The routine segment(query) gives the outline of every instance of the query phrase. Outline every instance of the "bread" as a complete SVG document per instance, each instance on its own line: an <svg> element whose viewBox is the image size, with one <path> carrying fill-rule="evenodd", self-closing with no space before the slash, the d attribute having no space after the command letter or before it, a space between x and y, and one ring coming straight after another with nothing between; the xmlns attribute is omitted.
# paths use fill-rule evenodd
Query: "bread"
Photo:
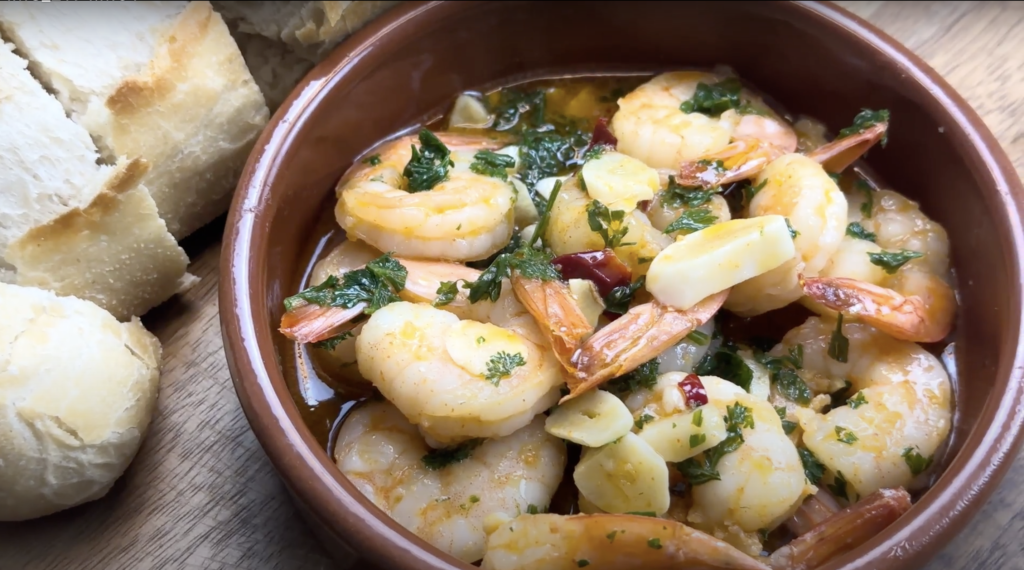
<svg viewBox="0 0 1024 570"><path fill-rule="evenodd" d="M369 21L399 3L395 1L310 1L288 2L264 1L218 1L213 3L228 21L237 22L239 30L245 33L256 34L284 42L297 53L313 61L318 61L344 39L362 27Z"/></svg>
<svg viewBox="0 0 1024 570"><path fill-rule="evenodd" d="M11 52L13 46L0 42L0 130L3 134L0 138L0 272L7 273L10 280L12 267L3 262L9 244L34 226L44 223L73 207L86 204L91 200L95 181L102 173L97 165L98 151L84 129L67 118L60 104L42 88L26 69L26 61Z"/></svg>
<svg viewBox="0 0 1024 570"><path fill-rule="evenodd" d="M62 295L90 300L123 321L141 315L178 292L192 285L196 279L186 273L188 258L168 231L159 216L154 202L140 181L149 169L143 160L122 160L104 181L93 199L87 206L72 209L45 224L33 228L9 246L7 253L8 261L17 268L17 284L47 289Z"/></svg>
<svg viewBox="0 0 1024 570"><path fill-rule="evenodd" d="M93 303L36 289L0 284L0 377L0 521L18 521L44 516L104 496L132 461L147 430L157 399L161 350L158 340L136 319L122 324Z"/></svg>
<svg viewBox="0 0 1024 570"><path fill-rule="evenodd" d="M227 208L241 170L253 144L269 118L267 107L220 15L214 13L209 2L202 2L0 3L0 28L28 60L33 74L55 93L69 115L93 136L107 164L122 157L146 159L152 167L143 180L171 234L179 240L223 213Z"/></svg>
<svg viewBox="0 0 1024 570"><path fill-rule="evenodd" d="M289 95L295 86L315 64L310 60L295 53L285 44L260 35L248 34L231 28L232 34L255 81L263 95L270 112L275 112Z"/></svg>

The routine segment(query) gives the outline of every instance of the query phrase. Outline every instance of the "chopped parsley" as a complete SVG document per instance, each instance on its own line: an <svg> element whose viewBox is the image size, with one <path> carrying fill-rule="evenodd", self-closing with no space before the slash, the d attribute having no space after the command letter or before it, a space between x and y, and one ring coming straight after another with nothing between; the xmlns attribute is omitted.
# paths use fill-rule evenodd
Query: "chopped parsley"
<svg viewBox="0 0 1024 570"><path fill-rule="evenodd" d="M842 473L838 471L835 476L832 484L827 485L828 489L837 497L850 501L847 488L848 483Z"/></svg>
<svg viewBox="0 0 1024 570"><path fill-rule="evenodd" d="M481 336L476 339L477 346L478 345L480 345L486 342L486 341L485 337Z"/></svg>
<svg viewBox="0 0 1024 570"><path fill-rule="evenodd" d="M613 543L616 535L617 535L618 531L616 530L611 531L606 537L609 541L609 542Z"/></svg>
<svg viewBox="0 0 1024 570"><path fill-rule="evenodd" d="M804 353L802 344L798 344L789 348L788 355L780 357L773 357L761 352L755 352L755 359L768 368L771 380L783 396L790 400L805 406L809 404L813 396L809 388L796 371L802 368Z"/></svg>
<svg viewBox="0 0 1024 570"><path fill-rule="evenodd" d="M533 515L539 514L540 510L537 506L533 504L529 504L527 508L527 513Z"/></svg>
<svg viewBox="0 0 1024 570"><path fill-rule="evenodd" d="M910 469L913 476L917 476L929 468L933 461L934 457L925 458L917 451L911 447L907 447L901 455Z"/></svg>
<svg viewBox="0 0 1024 570"><path fill-rule="evenodd" d="M650 538L647 543L650 548L655 549L657 550L662 548L662 546L661 542L659 538Z"/></svg>
<svg viewBox="0 0 1024 570"><path fill-rule="evenodd" d="M846 235L858 239L860 239L872 242L876 242L877 236L875 233L869 232L858 222L851 222L846 229Z"/></svg>
<svg viewBox="0 0 1024 570"><path fill-rule="evenodd" d="M727 429L737 431L743 428L754 429L755 425L752 410L741 404L737 403L731 406L727 406L727 412L726 419Z"/></svg>
<svg viewBox="0 0 1024 570"><path fill-rule="evenodd" d="M527 92L512 87L501 91L499 95L499 101L496 107L492 109L496 117L494 129L498 131L508 131L518 126L523 127L529 122L534 126L540 126L544 121L546 105L546 93L539 89Z"/></svg>
<svg viewBox="0 0 1024 570"><path fill-rule="evenodd" d="M618 314L624 314L629 310L629 305L632 301L636 293L645 283L646 276L641 276L638 280L627 286L620 286L613 288L611 292L604 298L605 310L608 312Z"/></svg>
<svg viewBox="0 0 1024 570"><path fill-rule="evenodd" d="M836 426L835 430L837 441L849 445L851 445L860 439L850 430L841 426Z"/></svg>
<svg viewBox="0 0 1024 570"><path fill-rule="evenodd" d="M583 133L561 134L549 131L545 132L529 130L524 132L520 141L519 152L519 176L526 186L532 191L540 179L557 175L565 170L571 162L575 160L578 148L586 146L587 140ZM535 200L540 197L536 195Z"/></svg>
<svg viewBox="0 0 1024 570"><path fill-rule="evenodd" d="M722 457L739 449L744 442L742 428L754 429L754 419L751 409L736 402L733 406L728 406L725 419L728 434L725 440L702 453L702 460L695 457L676 464L677 469L687 480L692 485L700 485L715 480L722 480L716 468Z"/></svg>
<svg viewBox="0 0 1024 570"><path fill-rule="evenodd" d="M612 148L612 146L607 144L597 144L592 146L587 150L586 150L581 158L584 162L596 159Z"/></svg>
<svg viewBox="0 0 1024 570"><path fill-rule="evenodd" d="M760 183L756 185L746 184L743 189L743 194L746 204L750 204L753 199L766 185L768 181L767 178Z"/></svg>
<svg viewBox="0 0 1024 570"><path fill-rule="evenodd" d="M422 457L421 461L428 470L435 471L442 469L450 465L456 464L468 459L476 448L483 443L484 439L473 439L457 445L433 450Z"/></svg>
<svg viewBox="0 0 1024 570"><path fill-rule="evenodd" d="M667 188L662 192L661 199L664 204L670 208L678 208L684 206L688 208L697 208L704 205L710 200L712 195L721 190L719 187L708 189L680 185L676 180L674 175L669 175Z"/></svg>
<svg viewBox="0 0 1024 570"><path fill-rule="evenodd" d="M872 186L862 179L858 179L854 184L854 188L864 193L867 198L860 208L861 212L864 217L871 217L873 210L873 191Z"/></svg>
<svg viewBox="0 0 1024 570"><path fill-rule="evenodd" d="M341 342L354 336L351 331L345 331L338 335L332 337L312 344L313 347L329 351L333 351Z"/></svg>
<svg viewBox="0 0 1024 570"><path fill-rule="evenodd" d="M626 512L627 515L642 516L648 517L657 518L657 513L652 511L635 511L631 512ZM626 531L620 531L624 533Z"/></svg>
<svg viewBox="0 0 1024 570"><path fill-rule="evenodd" d="M638 430L642 430L645 425L655 419L655 417L647 413L643 413L635 422L634 425Z"/></svg>
<svg viewBox="0 0 1024 570"><path fill-rule="evenodd" d="M785 218L785 219L789 233L792 239L794 239L800 235L800 232L794 229L790 222L789 218Z"/></svg>
<svg viewBox="0 0 1024 570"><path fill-rule="evenodd" d="M868 404L868 402L862 391L857 393L854 397L847 400L848 406L852 409L856 409L864 405Z"/></svg>
<svg viewBox="0 0 1024 570"><path fill-rule="evenodd" d="M454 301L458 293L457 281L443 281L440 284L436 292L437 298L431 303L435 307L445 306Z"/></svg>
<svg viewBox="0 0 1024 570"><path fill-rule="evenodd" d="M891 252L869 253L867 254L871 263L881 268L888 274L894 274L905 264L913 259L923 257L922 253L915 251L905 249L898 252Z"/></svg>
<svg viewBox="0 0 1024 570"><path fill-rule="evenodd" d="M327 307L351 308L360 303L367 303L366 314L371 314L382 307L400 300L396 293L404 289L408 271L388 253L368 263L364 268L346 272L340 280L334 275L329 276L323 283L306 289L284 300L285 310L290 311L301 305L301 301Z"/></svg>
<svg viewBox="0 0 1024 570"><path fill-rule="evenodd" d="M842 313L839 313L836 327L831 336L828 348L828 356L834 360L841 363L848 363L849 339L843 335L842 329L844 317Z"/></svg>
<svg viewBox="0 0 1024 570"><path fill-rule="evenodd" d="M468 297L472 304L488 298L492 302L499 300L502 288L502 280L510 277L513 269L527 279L537 279L545 281L561 280L561 274L550 262L553 257L548 253L533 248L526 244L521 245L510 253L501 253L494 260L481 274L477 280L471 283L465 283L461 286L469 291Z"/></svg>
<svg viewBox="0 0 1024 570"><path fill-rule="evenodd" d="M590 562L585 559L581 559L577 561L577 565L579 568L583 568L589 566Z"/></svg>
<svg viewBox="0 0 1024 570"><path fill-rule="evenodd" d="M474 504L479 502L480 500L480 498L479 497L475 495L471 495L469 498L469 502Z"/></svg>
<svg viewBox="0 0 1024 570"><path fill-rule="evenodd" d="M495 386L499 385L501 379L511 376L515 368L525 366L526 362L521 353L510 354L504 351L500 351L491 356L487 364L487 370L484 377Z"/></svg>
<svg viewBox="0 0 1024 570"><path fill-rule="evenodd" d="M691 434L689 438L689 442L690 450L704 444L706 441L706 434L702 433L696 434Z"/></svg>
<svg viewBox="0 0 1024 570"><path fill-rule="evenodd" d="M888 110L884 110L875 111L868 109L862 109L862 111L856 115L851 126L840 130L837 138L840 139L855 135L879 123L889 123L890 119L890 114ZM887 145L887 132L880 141L883 148Z"/></svg>
<svg viewBox="0 0 1024 570"><path fill-rule="evenodd" d="M810 450L800 447L798 451L805 473L806 478L814 485L818 485L823 477L825 471L825 467Z"/></svg>
<svg viewBox="0 0 1024 570"><path fill-rule="evenodd" d="M702 415L703 409L699 408L693 413L691 424L699 428L702 427L703 421Z"/></svg>
<svg viewBox="0 0 1024 570"><path fill-rule="evenodd" d="M554 185L537 224L529 244L532 247L539 239L543 246L547 247L547 240L545 236L550 222L551 213L558 195L561 189L562 184L561 180L557 180Z"/></svg>
<svg viewBox="0 0 1024 570"><path fill-rule="evenodd" d="M422 129L419 134L420 148L412 145L412 156L403 171L403 176L408 180L408 191L412 193L428 191L448 178L449 170L454 164L450 157L450 151L436 135L426 129Z"/></svg>
<svg viewBox="0 0 1024 570"><path fill-rule="evenodd" d="M478 152L474 156L474 160L470 166L470 170L475 173L500 179L506 181L508 180L508 174L507 169L514 167L516 162L513 157L488 150L483 150Z"/></svg>
<svg viewBox="0 0 1024 570"><path fill-rule="evenodd" d="M785 434L790 435L798 427L797 423L787 419L787 410L785 406L778 406L774 408L781 421L782 426Z"/></svg>
<svg viewBox="0 0 1024 570"><path fill-rule="evenodd" d="M741 105L740 94L743 86L738 79L732 77L710 85L702 82L698 83L693 97L680 105L680 110L685 113L699 113L712 116L717 116L730 109L738 109Z"/></svg>
<svg viewBox="0 0 1024 570"><path fill-rule="evenodd" d="M701 346L707 346L710 342L710 336L698 330L694 330L685 337L685 339L696 345Z"/></svg>
<svg viewBox="0 0 1024 570"><path fill-rule="evenodd" d="M362 161L363 164L367 164L371 166L376 166L381 164L381 159L379 153L378 154L374 154L368 157Z"/></svg>
<svg viewBox="0 0 1024 570"><path fill-rule="evenodd" d="M606 248L614 249L622 245L622 241L628 232L628 227L625 221L625 211L619 210L610 211L601 201L594 200L587 205L587 217L589 226L592 231L599 234L604 242Z"/></svg>
<svg viewBox="0 0 1024 570"><path fill-rule="evenodd" d="M715 376L729 381L749 392L750 386L753 379L753 372L741 356L737 354L734 346L724 344L716 351L705 355L693 370L699 376Z"/></svg>
<svg viewBox="0 0 1024 570"><path fill-rule="evenodd" d="M712 225L718 220L717 216L713 215L710 208L704 207L684 211L681 215L666 228L663 233L670 234L678 231L682 231L687 234L702 230Z"/></svg>
<svg viewBox="0 0 1024 570"><path fill-rule="evenodd" d="M627 394L632 393L639 389L644 389L649 390L653 389L657 382L658 370L659 365L656 358L648 361L642 364L634 370L612 380L608 384L608 388L612 391L619 394Z"/></svg>

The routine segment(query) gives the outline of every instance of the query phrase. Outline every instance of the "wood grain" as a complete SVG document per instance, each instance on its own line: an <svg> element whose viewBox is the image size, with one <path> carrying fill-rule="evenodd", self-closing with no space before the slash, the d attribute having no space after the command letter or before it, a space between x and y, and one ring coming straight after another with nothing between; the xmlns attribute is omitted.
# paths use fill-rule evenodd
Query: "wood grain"
<svg viewBox="0 0 1024 570"><path fill-rule="evenodd" d="M144 321L165 346L159 410L137 459L107 498L45 519L17 524L0 524L0 570L68 569L103 570L147 568L192 569L269 569L308 570L339 567L312 538L250 430L234 394L222 350L216 295L220 241L223 220L188 239L185 245L193 261L191 271L203 279L197 288L153 311ZM840 2L908 46L931 64L975 107L1009 153L1019 173L1024 173L1024 2ZM1019 457L1000 489L973 523L928 566L928 570L1023 569L1024 497L1017 490L1024 482L1024 460Z"/></svg>

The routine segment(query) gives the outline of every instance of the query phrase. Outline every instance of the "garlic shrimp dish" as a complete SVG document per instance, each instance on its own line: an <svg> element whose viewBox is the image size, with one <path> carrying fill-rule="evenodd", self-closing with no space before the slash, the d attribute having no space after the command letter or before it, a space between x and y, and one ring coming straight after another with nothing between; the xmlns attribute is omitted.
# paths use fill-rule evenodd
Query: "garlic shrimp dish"
<svg viewBox="0 0 1024 570"><path fill-rule="evenodd" d="M791 114L725 67L707 71L537 80L487 93L464 92L437 118L368 149L341 178L311 243L306 271L280 308L279 341L295 358L284 367L303 417L344 476L376 507L431 546L467 564L496 570L594 568L730 568L811 570L855 550L904 515L940 475L953 427L956 379L941 354L951 352L957 305L946 231L922 207L872 174L865 155L884 152L890 133L890 114L884 109L852 109L850 125L829 125Z"/></svg>

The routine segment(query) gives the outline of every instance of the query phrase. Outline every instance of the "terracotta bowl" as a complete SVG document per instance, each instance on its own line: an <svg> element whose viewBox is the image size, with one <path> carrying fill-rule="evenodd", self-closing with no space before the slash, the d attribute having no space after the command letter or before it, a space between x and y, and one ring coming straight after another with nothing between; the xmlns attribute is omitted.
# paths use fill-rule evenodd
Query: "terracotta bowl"
<svg viewBox="0 0 1024 570"><path fill-rule="evenodd" d="M352 37L306 78L272 120L249 159L232 206L223 252L220 297L224 340L235 387L252 428L312 526L339 558L408 570L468 568L401 528L362 496L339 471L302 421L286 385L274 340L284 297L296 291L305 260L302 252L338 178L361 153L385 137L434 117L462 90L495 87L528 76L623 70L658 70L725 63L790 109L816 117L837 130L863 107L890 109L893 118L888 146L871 153L869 163L895 188L915 199L948 230L959 287L960 311L955 355L959 370L956 418L944 474L904 517L866 544L827 565L826 569L903 569L921 566L956 534L981 507L1011 463L1021 442L1023 353L1020 348L1024 241L1021 223L1022 186L1007 158L975 112L927 65L885 34L841 9L825 3L716 3L406 2Z"/></svg>

